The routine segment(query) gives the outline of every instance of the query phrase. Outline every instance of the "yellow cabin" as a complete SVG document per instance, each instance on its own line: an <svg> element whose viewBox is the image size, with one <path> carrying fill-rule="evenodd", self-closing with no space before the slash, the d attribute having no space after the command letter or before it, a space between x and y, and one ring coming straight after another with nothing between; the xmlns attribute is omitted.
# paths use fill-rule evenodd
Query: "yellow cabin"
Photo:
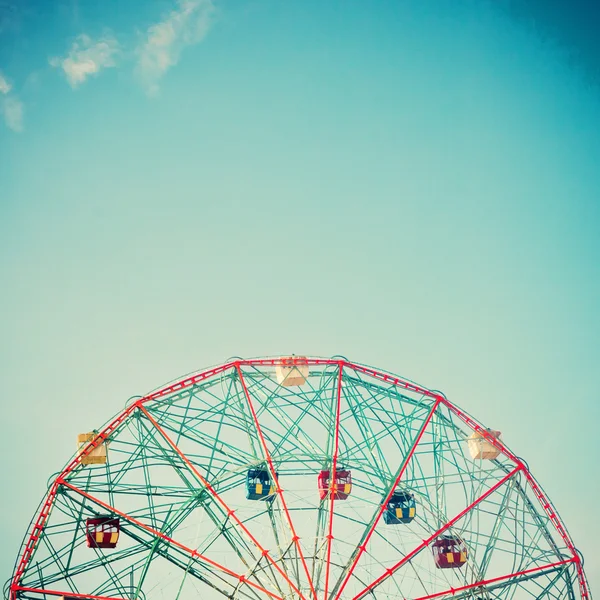
<svg viewBox="0 0 600 600"><path fill-rule="evenodd" d="M80 458L82 464L86 465L99 464L106 464L107 460L107 446L105 441L101 443ZM98 434L94 432L90 432L77 435L77 442L80 453L88 446L88 444L97 438Z"/></svg>
<svg viewBox="0 0 600 600"><path fill-rule="evenodd" d="M298 386L305 384L309 373L308 363L306 357L294 356L290 357L281 357L281 364L276 365L276 374L277 380L280 385L285 387Z"/></svg>
<svg viewBox="0 0 600 600"><path fill-rule="evenodd" d="M479 459L488 460L496 459L500 455L500 450L491 443L478 432L474 432L468 439L468 446L471 457L475 460ZM497 440L501 437L501 432L488 429L485 431Z"/></svg>

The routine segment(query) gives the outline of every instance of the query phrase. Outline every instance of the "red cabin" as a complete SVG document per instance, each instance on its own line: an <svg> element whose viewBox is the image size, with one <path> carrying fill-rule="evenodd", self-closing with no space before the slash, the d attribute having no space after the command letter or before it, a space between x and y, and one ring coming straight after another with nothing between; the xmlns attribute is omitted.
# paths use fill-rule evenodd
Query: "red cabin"
<svg viewBox="0 0 600 600"><path fill-rule="evenodd" d="M351 492L352 485L351 472L348 470L336 470L334 483L330 491L330 470L324 470L319 473L318 479L319 495L321 500L325 499L331 490L334 494L334 499L339 500L343 500L347 499Z"/></svg>
<svg viewBox="0 0 600 600"><path fill-rule="evenodd" d="M88 518L86 521L86 534L88 547L104 549L116 547L120 532L119 519L111 516L100 516L102 517Z"/></svg>
<svg viewBox="0 0 600 600"><path fill-rule="evenodd" d="M437 568L445 569L448 568L460 568L467 562L467 549L465 544L461 539L449 536L442 536L435 541L432 545L432 550L435 564Z"/></svg>

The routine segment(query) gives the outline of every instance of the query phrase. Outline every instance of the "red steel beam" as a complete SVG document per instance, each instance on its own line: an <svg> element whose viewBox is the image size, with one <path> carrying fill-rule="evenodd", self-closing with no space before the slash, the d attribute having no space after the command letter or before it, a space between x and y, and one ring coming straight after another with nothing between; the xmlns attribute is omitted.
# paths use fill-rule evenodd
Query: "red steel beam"
<svg viewBox="0 0 600 600"><path fill-rule="evenodd" d="M326 573L325 577L324 594L323 599L327 600L330 573L331 555L333 535L332 531L333 527L334 503L336 487L336 476L337 462L339 450L339 435L340 419L341 397L342 385L343 363L339 362L339 371L337 391L336 406L335 428L334 433L334 444L331 469L329 476L329 517L327 541Z"/></svg>
<svg viewBox="0 0 600 600"><path fill-rule="evenodd" d="M231 509L214 488L196 468L193 464L183 453L153 417L145 407L140 404L139 408L172 448L184 462L195 476L216 500L228 515L252 542L260 552L270 562L302 600L307 600L301 592L277 562L270 556L269 551L265 549L253 535L240 519L236 516L235 511Z"/></svg>
<svg viewBox="0 0 600 600"><path fill-rule="evenodd" d="M413 600L430 600L444 596L454 595L459 592L507 580L513 578L531 574L545 570L554 569L559 566L574 562L572 558L553 563L524 570L507 575L481 580L477 582L455 588L450 588L446 590L428 595L416 598Z"/></svg>
<svg viewBox="0 0 600 600"><path fill-rule="evenodd" d="M99 595L83 594L53 590L34 588L31 587L17 586L14 591L19 591L43 594L45 595L62 596L69 600L72 598L76 598L84 600L129 600L116 597L108 597Z"/></svg>
<svg viewBox="0 0 600 600"><path fill-rule="evenodd" d="M578 581L580 588L582 600L590 600L591 597L585 576L581 559L563 523L554 507L523 461L507 449L502 442L490 435L471 417L466 413L455 406L443 397L442 402L465 423L476 431L485 436L487 440L520 465L524 475L545 512L554 526L563 541L573 556L573 561L576 565L578 574Z"/></svg>
<svg viewBox="0 0 600 600"><path fill-rule="evenodd" d="M415 393L423 395L436 400L440 400L445 397L440 393L430 390L415 383L394 375L379 372L371 368L358 364L347 361L345 361L345 365L358 372L362 373L389 384L394 385Z"/></svg>
<svg viewBox="0 0 600 600"><path fill-rule="evenodd" d="M218 367L212 368L181 380L160 389L145 396L124 410L99 433L97 437L81 450L60 474L54 482L48 494L45 502L28 537L11 583L11 592L12 600L16 597L15 589L19 587L20 580L23 575L27 565L33 555L35 548L47 521L55 496L59 480L63 480L67 475L81 465L81 458L86 456L95 448L106 441L109 437L130 415L138 405L182 390L233 367L233 363L227 363Z"/></svg>
<svg viewBox="0 0 600 600"><path fill-rule="evenodd" d="M65 481L60 481L59 484L68 488L98 505L110 512L118 515L126 521L134 524L143 529L152 535L161 539L178 548L191 556L195 559L208 565L236 579L240 582L248 585L276 600L283 600L283 598L246 578L245 575L239 574L191 548L190 548L159 531L143 523L137 519L121 511L90 494Z"/></svg>
<svg viewBox="0 0 600 600"><path fill-rule="evenodd" d="M384 580L394 574L395 571L410 560L424 548L428 546L433 540L459 520L477 505L495 491L509 479L523 468L518 466L510 472L479 497L470 504L462 511L434 533L413 550L371 583L355 596L352 600L357 600L372 590Z"/></svg>
<svg viewBox="0 0 600 600"><path fill-rule="evenodd" d="M96 447L104 442L124 421L131 413L136 406L132 405L119 415L93 440L80 452L76 456L67 466L54 482L51 487L44 504L35 522L27 541L13 578L11 585L11 590L15 588L20 584L20 580L24 573L26 567L33 554L38 541L47 522L56 494L59 482L63 477L78 467L81 463L81 458L87 455ZM12 593L13 598L16 596Z"/></svg>
<svg viewBox="0 0 600 600"><path fill-rule="evenodd" d="M367 545L375 530L376 526L385 510L390 499L401 479L408 465L440 402L438 398L434 404L420 430L408 454L406 459L392 485L385 500L378 509L375 519L369 528L363 543L360 545L359 550L338 591L333 600L338 600L357 565L360 558L365 551Z"/></svg>
<svg viewBox="0 0 600 600"><path fill-rule="evenodd" d="M308 581L314 600L317 600L316 593L301 546L299 542L299 538L294 527L289 510L286 503L280 483L275 475L276 471L262 431L243 376L239 361L235 366L239 376L247 403L263 450L264 457L268 465L271 476L276 486L276 490L283 508L285 516L291 531L293 541L295 545Z"/></svg>

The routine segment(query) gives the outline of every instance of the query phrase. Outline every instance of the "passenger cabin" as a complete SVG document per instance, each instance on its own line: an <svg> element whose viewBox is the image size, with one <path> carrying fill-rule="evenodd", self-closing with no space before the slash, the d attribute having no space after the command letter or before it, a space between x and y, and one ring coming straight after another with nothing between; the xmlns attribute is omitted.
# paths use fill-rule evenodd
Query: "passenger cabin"
<svg viewBox="0 0 600 600"><path fill-rule="evenodd" d="M318 477L319 498L322 500L329 496L329 492L332 491L336 500L343 500L347 499L351 492L352 486L351 471L347 470L336 470L335 475L335 480L330 490L330 470L322 470Z"/></svg>
<svg viewBox="0 0 600 600"><path fill-rule="evenodd" d="M449 536L442 536L435 541L432 545L432 549L434 560L436 567L441 569L454 568L460 568L467 562L467 549L465 544L460 538Z"/></svg>
<svg viewBox="0 0 600 600"><path fill-rule="evenodd" d="M282 357L280 364L276 365L276 377L279 384L284 387L300 386L306 383L306 380L309 374L308 362L306 357L296 356L290 357Z"/></svg>
<svg viewBox="0 0 600 600"><path fill-rule="evenodd" d="M275 481L273 481L269 471L264 469L252 469L247 472L246 487L246 498L250 500L265 500L270 501L274 500L276 491L276 482L278 478L278 473L275 473Z"/></svg>
<svg viewBox="0 0 600 600"><path fill-rule="evenodd" d="M116 547L120 531L119 519L111 516L101 516L86 519L86 529L87 545L91 548L110 549Z"/></svg>
<svg viewBox="0 0 600 600"><path fill-rule="evenodd" d="M390 498L383 513L384 522L389 525L401 524L402 523L406 524L411 522L415 518L416 512L416 502L413 494L405 491L395 491Z"/></svg>
<svg viewBox="0 0 600 600"><path fill-rule="evenodd" d="M500 450L484 437L482 433L475 431L468 439L468 446L471 457L475 460L492 460L497 458L500 454ZM489 429L485 432L492 437L499 440L502 432Z"/></svg>
<svg viewBox="0 0 600 600"><path fill-rule="evenodd" d="M102 464L106 464L107 460L107 447L106 442L102 442L84 455L79 456L82 465ZM99 435L95 432L91 432L77 435L77 442L80 455L89 443L95 440Z"/></svg>

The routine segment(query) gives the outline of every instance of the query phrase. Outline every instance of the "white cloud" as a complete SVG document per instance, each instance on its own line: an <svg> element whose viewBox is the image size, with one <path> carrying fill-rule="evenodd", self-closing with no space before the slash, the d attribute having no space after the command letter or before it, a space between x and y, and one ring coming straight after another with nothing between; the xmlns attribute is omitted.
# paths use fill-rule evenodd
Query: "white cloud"
<svg viewBox="0 0 600 600"><path fill-rule="evenodd" d="M8 94L12 87L5 78L1 72L0 73L0 93L3 94Z"/></svg>
<svg viewBox="0 0 600 600"><path fill-rule="evenodd" d="M11 92L12 87L0 71L0 113L3 116L7 126L14 131L19 132L23 130L23 121L24 105L13 92Z"/></svg>
<svg viewBox="0 0 600 600"><path fill-rule="evenodd" d="M212 0L179 0L177 8L173 10L161 21L149 27L144 37L144 41L137 48L138 61L137 70L141 79L151 94L158 92L158 82L168 69L178 63L181 53L185 47L199 43L206 36L212 21L212 17L215 9Z"/></svg>
<svg viewBox="0 0 600 600"><path fill-rule="evenodd" d="M14 131L19 132L23 131L23 119L24 107L22 102L14 96L8 96L4 99L2 109L7 126Z"/></svg>
<svg viewBox="0 0 600 600"><path fill-rule="evenodd" d="M63 70L70 85L74 88L85 81L88 76L99 73L102 69L116 66L115 58L119 51L119 44L114 36L105 36L94 42L88 35L83 34L77 37L66 57L54 57L49 60L51 65Z"/></svg>

